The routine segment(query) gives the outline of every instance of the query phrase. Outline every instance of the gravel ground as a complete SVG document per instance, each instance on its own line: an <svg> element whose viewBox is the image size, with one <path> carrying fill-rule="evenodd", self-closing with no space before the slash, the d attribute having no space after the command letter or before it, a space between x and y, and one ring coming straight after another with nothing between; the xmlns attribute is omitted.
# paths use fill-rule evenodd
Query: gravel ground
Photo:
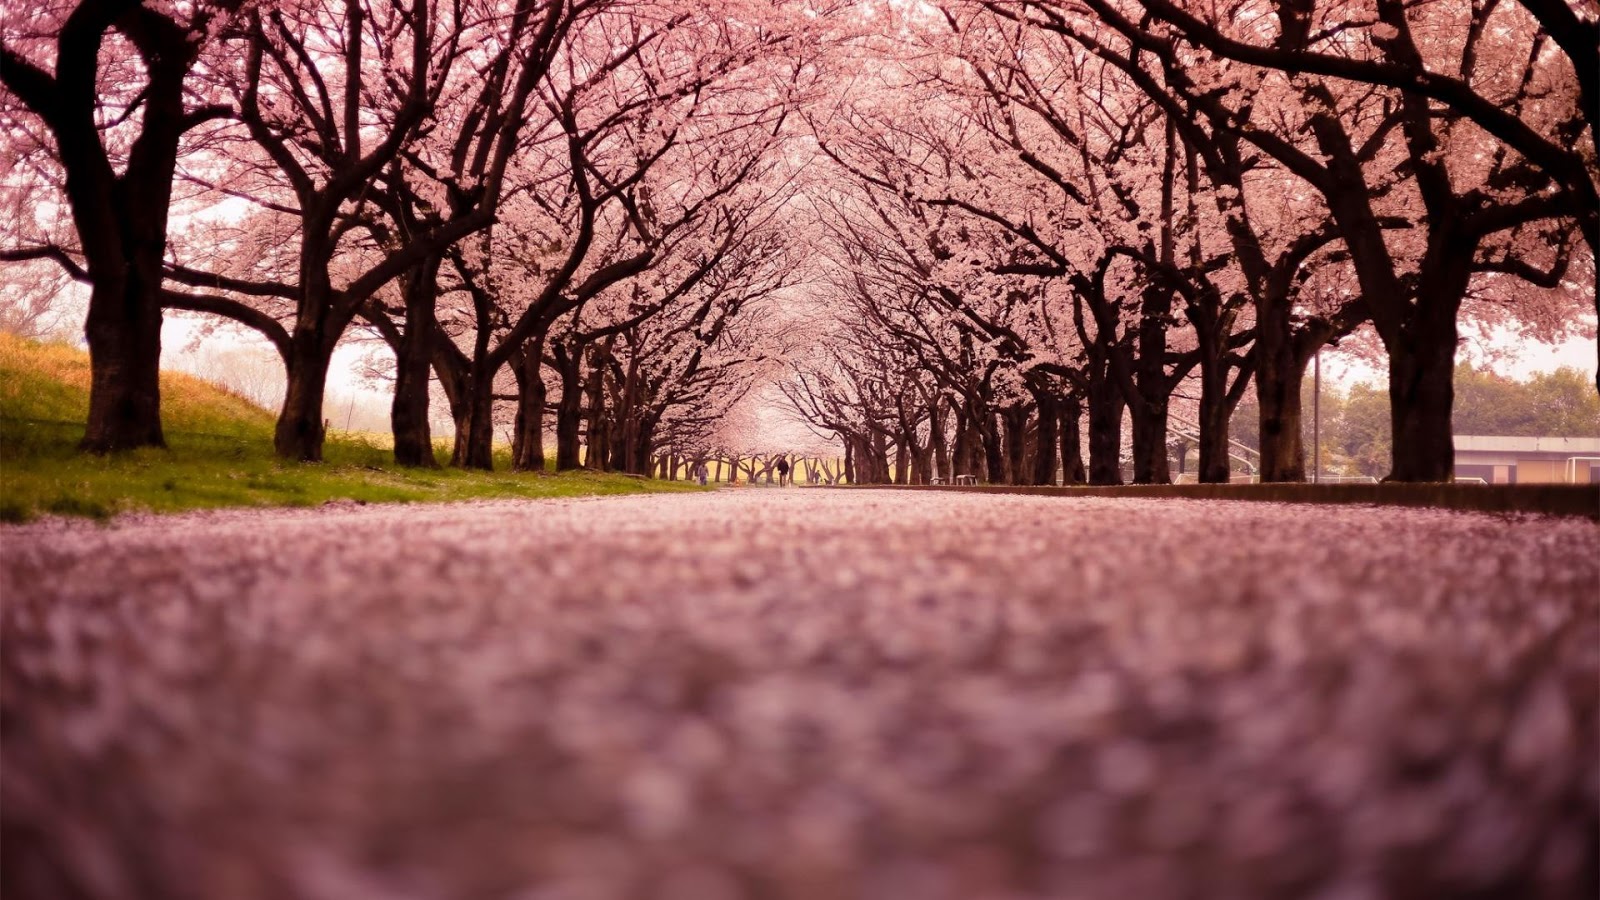
<svg viewBox="0 0 1600 900"><path fill-rule="evenodd" d="M1177 898L1596 897L1600 884L1600 529L1593 522L1402 509L1186 501L751 489L615 499L220 513L119 520L110 527L54 521L1 530L0 783L5 898L493 898L583 900Z"/></svg>

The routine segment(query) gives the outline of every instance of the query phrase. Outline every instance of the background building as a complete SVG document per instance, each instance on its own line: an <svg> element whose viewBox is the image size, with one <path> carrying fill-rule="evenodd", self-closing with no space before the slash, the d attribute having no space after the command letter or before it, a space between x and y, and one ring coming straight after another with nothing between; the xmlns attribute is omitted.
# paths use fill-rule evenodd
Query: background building
<svg viewBox="0 0 1600 900"><path fill-rule="evenodd" d="M1454 439L1455 451L1455 475L1457 479L1480 478L1489 483L1600 483L1600 437L1529 437L1456 435Z"/></svg>

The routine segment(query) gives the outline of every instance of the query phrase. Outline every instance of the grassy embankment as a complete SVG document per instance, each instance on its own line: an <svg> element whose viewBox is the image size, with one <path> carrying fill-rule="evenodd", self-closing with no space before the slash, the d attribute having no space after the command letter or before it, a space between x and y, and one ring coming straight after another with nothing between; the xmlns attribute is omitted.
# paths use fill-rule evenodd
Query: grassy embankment
<svg viewBox="0 0 1600 900"><path fill-rule="evenodd" d="M323 464L288 464L271 454L273 414L207 382L180 373L162 372L163 420L169 450L144 450L102 458L79 454L74 450L83 433L90 376L88 354L68 346L40 344L0 333L0 521L24 521L44 513L104 517L130 509L163 512L230 506L308 506L341 499L369 502L443 501L486 498L535 498L700 489L690 485L584 472L557 475L509 472L508 458L501 453L494 473L408 469L394 465L387 445L357 436L329 435Z"/></svg>

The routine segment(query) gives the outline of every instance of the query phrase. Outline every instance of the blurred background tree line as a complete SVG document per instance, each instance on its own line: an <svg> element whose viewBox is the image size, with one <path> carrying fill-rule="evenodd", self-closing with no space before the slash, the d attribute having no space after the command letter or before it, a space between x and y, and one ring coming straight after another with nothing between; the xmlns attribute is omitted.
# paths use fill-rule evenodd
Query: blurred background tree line
<svg viewBox="0 0 1600 900"><path fill-rule="evenodd" d="M1567 366L1520 381L1465 362L1457 365L1452 423L1455 435L1567 437L1600 436L1600 399L1586 373ZM1383 385L1360 381L1346 389L1324 381L1320 400L1321 472L1333 475L1363 475L1381 478L1387 473L1392 452L1387 388ZM1255 393L1251 390L1242 401L1230 427L1231 439L1251 447L1258 445ZM1308 454L1313 444L1313 381L1307 377L1301 394L1305 411L1303 434Z"/></svg>

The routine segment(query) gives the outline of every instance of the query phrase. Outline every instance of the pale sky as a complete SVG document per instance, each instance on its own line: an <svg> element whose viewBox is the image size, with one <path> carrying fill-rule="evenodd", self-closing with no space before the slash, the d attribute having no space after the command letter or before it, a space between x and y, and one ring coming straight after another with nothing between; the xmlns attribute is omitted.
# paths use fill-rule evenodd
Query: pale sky
<svg viewBox="0 0 1600 900"><path fill-rule="evenodd" d="M1575 368L1593 378L1596 369L1597 355L1596 340L1592 328L1588 336L1575 338L1559 344L1519 343L1509 336L1496 344L1496 350L1503 356L1490 362L1490 368L1499 373L1520 380L1526 380L1536 373L1550 372L1563 367ZM1323 354L1323 376L1345 386L1361 381L1384 382L1387 377L1381 361L1376 364L1332 349ZM1471 343L1464 345L1463 356L1476 362L1481 360Z"/></svg>

